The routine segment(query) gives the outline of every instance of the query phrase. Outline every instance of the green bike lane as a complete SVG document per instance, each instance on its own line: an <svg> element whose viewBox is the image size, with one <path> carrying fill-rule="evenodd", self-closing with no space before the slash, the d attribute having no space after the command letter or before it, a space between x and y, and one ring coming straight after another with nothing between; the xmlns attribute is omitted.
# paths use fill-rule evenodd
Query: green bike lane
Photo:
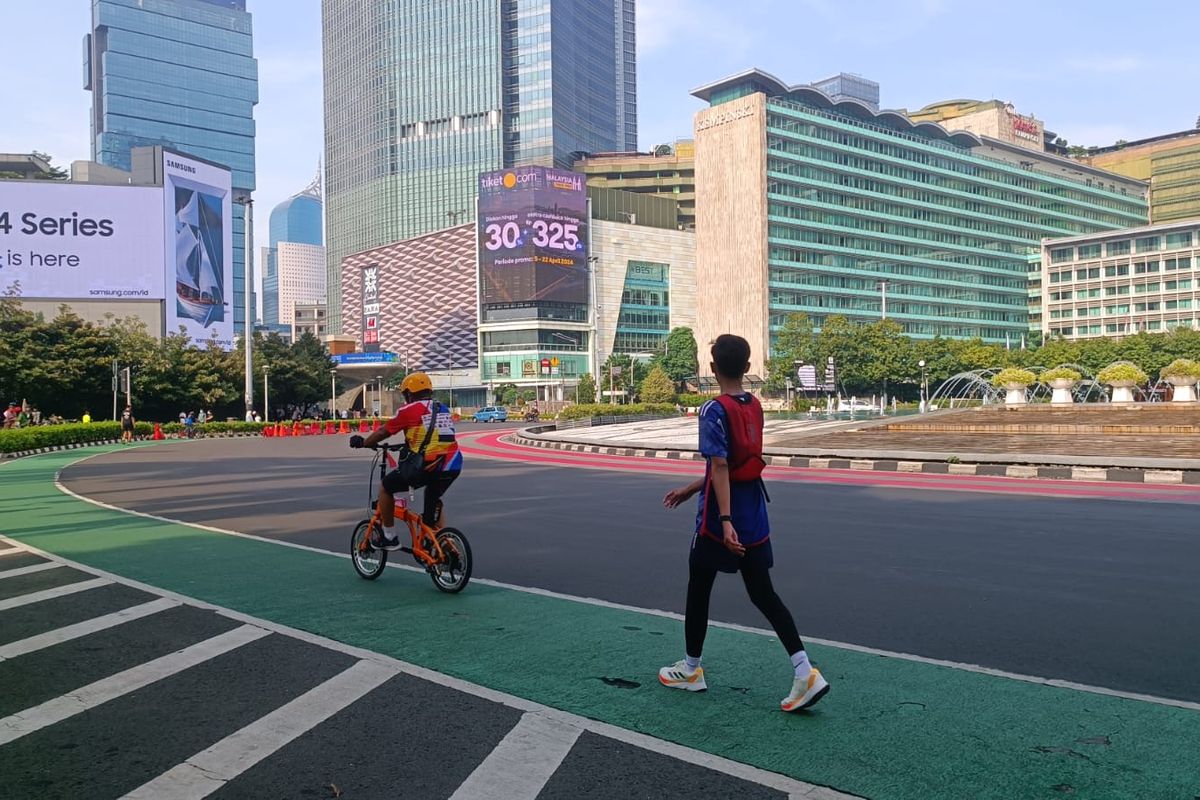
<svg viewBox="0 0 1200 800"><path fill-rule="evenodd" d="M785 716L776 707L788 684L787 661L775 639L747 631L713 627L705 651L710 690L699 696L658 687L655 670L679 656L682 624L671 618L475 583L459 596L439 594L424 574L390 569L374 584L359 579L345 559L100 508L64 494L53 485L56 471L84 456L77 451L18 460L0 468L0 533L66 558L148 584L370 650L516 696L802 780L870 798L1194 798L1200 795L1200 712L837 648L813 646L809 650L834 687L830 695L810 713Z"/></svg>

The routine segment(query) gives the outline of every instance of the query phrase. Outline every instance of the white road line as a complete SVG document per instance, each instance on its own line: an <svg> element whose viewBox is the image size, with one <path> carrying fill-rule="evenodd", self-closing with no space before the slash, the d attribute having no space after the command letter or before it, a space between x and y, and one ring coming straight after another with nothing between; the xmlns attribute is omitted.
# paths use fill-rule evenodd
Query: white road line
<svg viewBox="0 0 1200 800"><path fill-rule="evenodd" d="M0 570L0 580L20 576L60 568L60 564L53 562L45 562L7 570Z"/></svg>
<svg viewBox="0 0 1200 800"><path fill-rule="evenodd" d="M241 729L124 796L124 800L199 800L220 789L226 783L398 674L399 669L372 661L363 660L272 712Z"/></svg>
<svg viewBox="0 0 1200 800"><path fill-rule="evenodd" d="M0 549L0 557L25 552L21 547L11 547L13 548Z"/></svg>
<svg viewBox="0 0 1200 800"><path fill-rule="evenodd" d="M36 706L0 719L0 746L34 732L230 651L270 634L266 629L250 625L244 625L230 631L108 677Z"/></svg>
<svg viewBox="0 0 1200 800"><path fill-rule="evenodd" d="M823 646L936 666L1041 685L1167 706L1200 711L1200 702L1196 702L1129 692L1054 678L1016 673L980 665L934 658L810 636L802 634L803 639ZM350 559L349 554L207 525L179 520L121 508L77 494L64 486L56 475L55 484L60 491L84 502L113 511L197 529L345 559ZM528 587L484 578L472 577L472 583L578 603L683 621L685 615L675 612L634 606L596 598L571 595L537 587ZM776 634L771 630L710 619L711 626L774 638ZM386 568L421 573L426 572L423 568L389 562ZM92 567L72 564L78 568L97 573ZM52 557L33 548L28 551ZM0 541L8 540L0 534ZM119 575L113 579L124 581ZM150 586L151 591L162 592Z"/></svg>
<svg viewBox="0 0 1200 800"><path fill-rule="evenodd" d="M143 618L167 609L179 606L179 602L165 598L160 598L139 605L63 627L0 646L0 661L6 660L123 624L127 622Z"/></svg>
<svg viewBox="0 0 1200 800"><path fill-rule="evenodd" d="M854 797L716 755L580 716L368 650L166 590L82 564L30 547L31 552L61 561L69 566L101 575L116 582L200 608L211 610L231 619L358 658L394 668L416 678L525 712L536 712L582 729L653 752L779 790L794 798L809 800L848 800ZM325 551L316 551L329 555L336 555Z"/></svg>
<svg viewBox="0 0 1200 800"><path fill-rule="evenodd" d="M498 797L507 800L534 800L561 764L582 732L582 728L536 713L526 713L484 760L468 777L451 796L450 800L491 800Z"/></svg>
<svg viewBox="0 0 1200 800"><path fill-rule="evenodd" d="M109 580L101 578L95 578L26 594L16 597L0 600L0 611L5 611L10 609L88 590L110 584Z"/></svg>

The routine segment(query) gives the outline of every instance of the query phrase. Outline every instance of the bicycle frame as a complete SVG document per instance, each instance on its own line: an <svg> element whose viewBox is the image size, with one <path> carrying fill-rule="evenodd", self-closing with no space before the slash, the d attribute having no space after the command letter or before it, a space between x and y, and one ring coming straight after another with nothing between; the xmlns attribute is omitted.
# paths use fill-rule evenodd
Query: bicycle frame
<svg viewBox="0 0 1200 800"><path fill-rule="evenodd" d="M395 510L396 519L405 523L410 533L411 546L399 548L401 552L409 553L427 566L434 566L446 560L446 555L437 539L437 531L426 524L422 514L415 513L407 502L404 508ZM379 477L380 483L386 475L388 452L401 452L408 449L407 445L377 445L375 460L379 468ZM372 482L368 491L369 503L372 513L369 530L382 529L382 510L375 494L376 483ZM369 536L364 536L359 545L360 551L369 550ZM431 544L431 550L425 547L424 542ZM414 493L410 488L409 495L411 501ZM376 471L374 462L372 472Z"/></svg>

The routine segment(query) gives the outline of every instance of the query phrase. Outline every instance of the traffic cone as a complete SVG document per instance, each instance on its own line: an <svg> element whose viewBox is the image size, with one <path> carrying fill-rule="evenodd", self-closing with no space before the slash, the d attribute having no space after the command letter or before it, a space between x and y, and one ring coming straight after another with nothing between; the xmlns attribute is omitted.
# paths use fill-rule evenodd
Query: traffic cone
<svg viewBox="0 0 1200 800"><path fill-rule="evenodd" d="M365 419L360 420L359 424L358 433L366 433L370 432L369 426L367 421Z"/></svg>
<svg viewBox="0 0 1200 800"><path fill-rule="evenodd" d="M336 424L332 421L327 421L325 427L325 434L327 435L336 433Z"/></svg>
<svg viewBox="0 0 1200 800"><path fill-rule="evenodd" d="M339 429L339 433L346 434L350 432L349 426L347 420L342 420Z"/></svg>
<svg viewBox="0 0 1200 800"><path fill-rule="evenodd" d="M154 422L154 428L153 433L151 438L155 441L161 441L166 438L162 431L160 422Z"/></svg>
<svg viewBox="0 0 1200 800"><path fill-rule="evenodd" d="M381 422L379 419L375 419L374 422L373 430L375 431L379 430L382 426Z"/></svg>
<svg viewBox="0 0 1200 800"><path fill-rule="evenodd" d="M299 422L293 422L291 433L292 436L297 436L301 435Z"/></svg>
<svg viewBox="0 0 1200 800"><path fill-rule="evenodd" d="M266 425L261 428L261 436L264 438L269 438L273 436L274 432L274 426Z"/></svg>

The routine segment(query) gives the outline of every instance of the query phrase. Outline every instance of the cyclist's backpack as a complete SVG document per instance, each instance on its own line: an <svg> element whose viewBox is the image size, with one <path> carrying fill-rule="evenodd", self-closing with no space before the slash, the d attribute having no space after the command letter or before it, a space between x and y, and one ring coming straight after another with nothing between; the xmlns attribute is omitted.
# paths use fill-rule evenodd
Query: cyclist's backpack
<svg viewBox="0 0 1200 800"><path fill-rule="evenodd" d="M437 424L437 419L441 410L441 404L435 400L431 400L429 408L431 417L430 423L421 446L417 451L410 450L398 459L396 469L403 483L413 489L422 488L427 484L429 476L425 468L425 454Z"/></svg>
<svg viewBox="0 0 1200 800"><path fill-rule="evenodd" d="M762 406L752 394L748 402L743 403L731 396L722 394L716 398L726 413L730 438L729 477L731 482L749 482L759 480L765 467L762 438L764 419Z"/></svg>

